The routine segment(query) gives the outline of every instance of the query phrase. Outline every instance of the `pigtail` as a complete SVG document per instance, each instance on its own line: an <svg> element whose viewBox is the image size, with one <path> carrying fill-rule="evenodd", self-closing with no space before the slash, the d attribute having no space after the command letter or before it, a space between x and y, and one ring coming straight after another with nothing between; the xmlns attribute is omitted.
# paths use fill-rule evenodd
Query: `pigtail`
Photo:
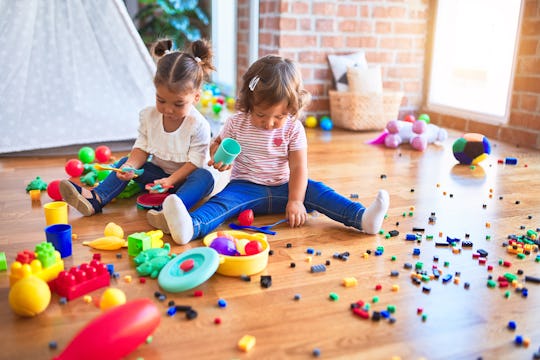
<svg viewBox="0 0 540 360"><path fill-rule="evenodd" d="M193 42L190 49L193 56L203 71L204 77L207 78L210 76L211 71L215 71L215 67L212 63L213 59L213 52L210 43L206 40L202 39Z"/></svg>
<svg viewBox="0 0 540 360"><path fill-rule="evenodd" d="M153 58L156 62L169 52L172 48L173 44L172 40L168 39L160 39L153 43L150 49L150 52Z"/></svg>

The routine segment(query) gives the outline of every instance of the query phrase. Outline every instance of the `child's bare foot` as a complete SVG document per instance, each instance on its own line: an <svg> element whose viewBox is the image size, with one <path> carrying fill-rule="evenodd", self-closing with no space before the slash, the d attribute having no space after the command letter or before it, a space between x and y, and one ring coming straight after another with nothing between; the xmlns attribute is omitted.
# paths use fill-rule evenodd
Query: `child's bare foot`
<svg viewBox="0 0 540 360"><path fill-rule="evenodd" d="M194 232L193 227L192 219L182 200L177 196L167 196L163 203L163 213L172 237L175 242L182 245L187 244L192 238Z"/></svg>
<svg viewBox="0 0 540 360"><path fill-rule="evenodd" d="M386 190L379 190L376 198L372 204L364 211L362 218L362 228L365 233L372 234L376 234L381 229L383 221L389 206L389 196Z"/></svg>
<svg viewBox="0 0 540 360"><path fill-rule="evenodd" d="M164 233L166 234L170 234L170 231L166 220L163 211L160 211L152 209L147 212L147 213L146 217L149 224L154 227L160 230Z"/></svg>
<svg viewBox="0 0 540 360"><path fill-rule="evenodd" d="M64 200L70 205L78 210L79 212L85 216L90 216L96 213L100 213L102 210L102 206L96 193L87 189L81 187L67 180L62 180L59 184L59 190Z"/></svg>

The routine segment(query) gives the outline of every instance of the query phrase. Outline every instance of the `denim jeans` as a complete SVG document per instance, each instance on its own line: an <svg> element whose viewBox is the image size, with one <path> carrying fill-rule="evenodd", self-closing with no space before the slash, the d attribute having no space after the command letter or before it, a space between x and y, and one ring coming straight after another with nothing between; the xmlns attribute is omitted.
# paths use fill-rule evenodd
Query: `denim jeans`
<svg viewBox="0 0 540 360"><path fill-rule="evenodd" d="M192 218L194 231L193 239L205 236L228 219L236 216L245 209L252 209L255 214L272 214L285 212L288 199L288 183L278 186L271 186L261 185L242 180L232 180L222 191L211 198L207 202L190 214ZM361 221L365 208L362 204L352 201L336 192L321 182L309 180L305 196L304 205L308 212L317 211L340 223L361 230Z"/></svg>
<svg viewBox="0 0 540 360"><path fill-rule="evenodd" d="M168 191L175 194L180 198L188 209L194 205L204 197L208 195L212 192L214 185L213 175L207 170L198 168L189 175L184 182L174 188ZM100 196L103 207L121 193L127 185L129 183L121 180L117 177L115 172L111 172L94 190ZM146 184L153 183L155 180L170 176L161 169L161 168L150 162L146 162L141 168L144 170L143 174L133 179L143 190ZM127 157L124 157L112 166L119 168L126 162Z"/></svg>

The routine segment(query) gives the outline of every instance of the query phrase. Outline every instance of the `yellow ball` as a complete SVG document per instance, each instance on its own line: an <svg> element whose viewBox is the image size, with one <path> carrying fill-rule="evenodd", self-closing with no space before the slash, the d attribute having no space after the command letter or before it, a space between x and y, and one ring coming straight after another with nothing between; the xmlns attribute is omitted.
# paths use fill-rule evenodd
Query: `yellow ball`
<svg viewBox="0 0 540 360"><path fill-rule="evenodd" d="M109 222L106 226L104 230L104 236L114 236L122 239L124 237L124 233L123 228L113 222Z"/></svg>
<svg viewBox="0 0 540 360"><path fill-rule="evenodd" d="M15 313L21 316L30 317L36 316L45 310L49 305L51 298L51 292L47 283L43 280L33 275L29 275L16 282L11 288L9 294L9 302L11 307Z"/></svg>
<svg viewBox="0 0 540 360"><path fill-rule="evenodd" d="M316 117L314 116L308 116L305 120L305 125L309 128L314 128L316 127L318 122Z"/></svg>
<svg viewBox="0 0 540 360"><path fill-rule="evenodd" d="M126 303L126 294L122 290L114 288L109 288L101 295L101 299L99 302L99 308L102 310L106 310L116 306L121 305Z"/></svg>
<svg viewBox="0 0 540 360"><path fill-rule="evenodd" d="M116 306L121 305L126 303L126 298L125 294L122 290L115 288L107 288L103 294L100 300L100 310L106 310Z"/></svg>

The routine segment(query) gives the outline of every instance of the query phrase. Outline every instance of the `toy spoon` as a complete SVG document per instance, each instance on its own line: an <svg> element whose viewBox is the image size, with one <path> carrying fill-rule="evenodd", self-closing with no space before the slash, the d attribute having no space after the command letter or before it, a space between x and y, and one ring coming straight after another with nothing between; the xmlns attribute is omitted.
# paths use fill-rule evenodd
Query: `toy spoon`
<svg viewBox="0 0 540 360"><path fill-rule="evenodd" d="M244 226L233 223L230 223L229 226L231 229L240 230L244 229L251 230L271 235L275 235L276 233L275 231L269 230L272 228L280 224L289 221L286 219L282 219L272 224L258 227L256 226Z"/></svg>

